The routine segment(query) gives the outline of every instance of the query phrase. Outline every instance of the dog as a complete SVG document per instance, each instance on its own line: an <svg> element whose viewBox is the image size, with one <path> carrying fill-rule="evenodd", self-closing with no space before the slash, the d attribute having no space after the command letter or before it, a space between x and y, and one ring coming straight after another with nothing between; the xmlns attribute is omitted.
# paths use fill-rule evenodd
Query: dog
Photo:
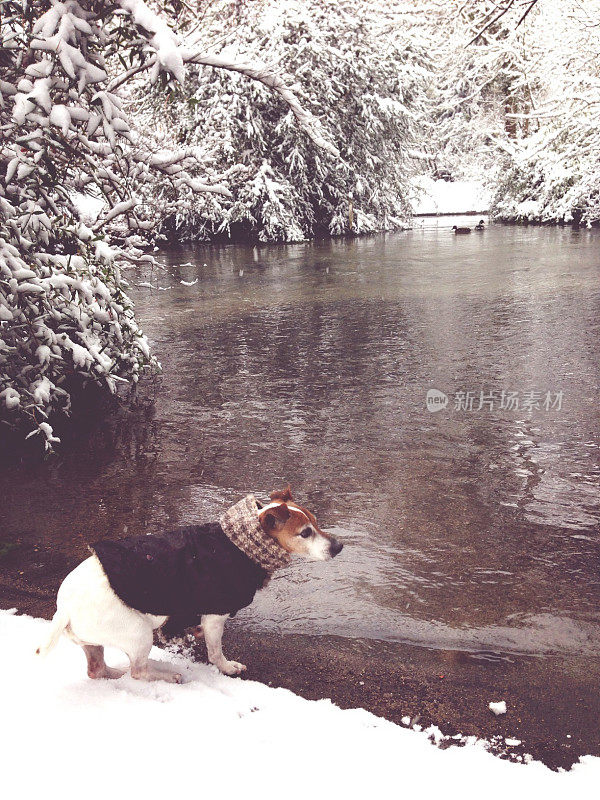
<svg viewBox="0 0 600 800"><path fill-rule="evenodd" d="M104 659L104 646L117 647L128 656L132 678L145 681L163 680L180 684L182 676L167 665L149 660L155 629L182 630L193 627L197 636L204 635L209 661L225 675L235 676L247 669L243 663L227 659L222 651L222 637L226 620L252 601L256 592L267 584L275 570L288 563L292 554L315 560L327 560L339 554L343 546L340 541L320 529L313 513L294 502L289 485L285 490L270 493L270 502L263 505L250 494L226 511L218 522L181 528L161 536L150 535L98 542L90 548L92 554L66 576L57 593L57 608L47 642L35 652L46 655L63 634L82 647L86 655L88 677L95 679L121 677L125 672L106 666Z"/></svg>

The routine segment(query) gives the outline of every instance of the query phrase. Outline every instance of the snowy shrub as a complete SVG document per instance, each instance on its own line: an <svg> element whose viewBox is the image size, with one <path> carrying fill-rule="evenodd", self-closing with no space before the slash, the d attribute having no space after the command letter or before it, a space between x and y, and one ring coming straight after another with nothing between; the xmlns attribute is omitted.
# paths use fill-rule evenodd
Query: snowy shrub
<svg viewBox="0 0 600 800"><path fill-rule="evenodd" d="M529 4L513 15L496 16L510 5L500 6L488 0L470 4L461 4L458 14L449 4L430 17L435 32L444 16L450 24L448 41L438 44L442 68L435 80L431 111L425 116L424 127L430 126L436 161L455 175L484 175L495 192L491 210L495 218L506 221L551 223L575 221L590 224L600 222L599 180L600 174L600 67L599 0L564 0L560 3L538 0L520 27L516 23ZM482 29L484 35L467 44Z"/></svg>
<svg viewBox="0 0 600 800"><path fill-rule="evenodd" d="M565 121L558 137L555 130L546 128L538 135L527 140L522 148L507 158L502 178L496 185L491 211L497 219L504 221L544 223L572 223L591 225L600 223L600 137L596 137L597 125L592 133L586 136L575 122Z"/></svg>
<svg viewBox="0 0 600 800"><path fill-rule="evenodd" d="M147 126L147 117L168 141L206 149L214 166L226 176L235 198L207 197L181 205L168 221L173 231L190 237L208 238L218 234L251 234L263 241L297 241L316 234L365 233L402 227L409 212L408 186L411 169L409 151L415 140L415 107L421 102L427 73L423 66L426 45L417 46L409 30L391 30L385 10L370 3L325 0L280 0L264 3L252 12L241 29L231 21L235 3L221 3L201 35L209 42L215 38L215 55L276 64L278 69L293 77L298 98L319 117L339 152L339 157L315 147L298 130L289 108L265 86L206 67L188 77L183 95L158 108L150 98L137 114L138 124Z"/></svg>
<svg viewBox="0 0 600 800"><path fill-rule="evenodd" d="M508 115L512 113L527 114L531 109L531 94L536 90L536 77L528 73L527 64L533 45L525 28L516 28L512 16L501 17L488 28L488 23L498 16L498 5L492 0L477 0L471 3L450 3L437 0L423 0L418 4L421 15L414 9L410 19L411 25L426 33L432 55L430 86L422 116L422 159L431 177L449 180L473 178L491 183L495 181L507 141L522 133L529 123Z"/></svg>
<svg viewBox="0 0 600 800"><path fill-rule="evenodd" d="M531 21L525 71L535 86L528 114L519 115L527 126L507 144L493 205L494 216L503 220L539 222L581 222L590 224L600 221L600 207L598 195L598 180L600 176L600 103L598 54L600 50L600 37L597 21L600 11L600 0L588 0L585 5L573 0L567 0L559 6L540 0Z"/></svg>
<svg viewBox="0 0 600 800"><path fill-rule="evenodd" d="M157 173L175 198L205 193L232 196L209 163L203 173L204 149L174 146L167 152L157 149L151 138L132 134L118 91L132 79L151 81L164 91L185 80L185 62L202 63L203 56L182 48L167 23L140 0L93 1L13 0L2 4L0 55L0 173L4 177L0 185L0 422L40 437L48 451L57 440L51 425L54 414L69 414L73 387L94 384L110 394L116 392L119 384L135 384L144 370L155 368L145 337L137 325L121 271L128 261L153 260L134 246L155 223L144 204L143 187L156 182ZM286 102L296 120L318 145L328 146L317 123L278 77L267 71L222 60L218 65L267 83ZM72 198L82 193L102 200L105 210L93 225L82 224ZM119 247L104 235L107 225L121 224Z"/></svg>
<svg viewBox="0 0 600 800"><path fill-rule="evenodd" d="M567 4L568 15L543 4L540 9L536 34L539 44L539 53L530 59L529 71L539 74L540 88L534 108L529 115L532 130L508 146L502 179L497 185L493 208L496 217L505 220L550 223L575 221L584 224L600 223L600 68L598 58L600 51L600 31L594 22L600 14L600 1L590 0L586 8L574 2Z"/></svg>

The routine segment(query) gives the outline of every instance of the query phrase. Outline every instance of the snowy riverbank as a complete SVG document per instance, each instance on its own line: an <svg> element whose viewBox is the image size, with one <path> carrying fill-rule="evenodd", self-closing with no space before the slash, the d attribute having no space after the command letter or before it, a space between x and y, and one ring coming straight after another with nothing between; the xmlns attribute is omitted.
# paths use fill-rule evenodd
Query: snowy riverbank
<svg viewBox="0 0 600 800"><path fill-rule="evenodd" d="M423 175L416 178L412 181L411 203L414 216L480 213L487 213L491 200L491 193L480 181L472 180L462 180L453 181L435 180L428 176Z"/></svg>
<svg viewBox="0 0 600 800"><path fill-rule="evenodd" d="M48 622L3 611L0 615L0 634L4 656L0 668L4 735L2 783L7 794L26 798L59 792L62 798L105 795L118 789L120 795L147 797L179 794L203 796L215 790L252 797L298 796L309 791L316 796L382 792L391 797L418 791L420 796L473 797L484 792L487 797L524 797L535 791L558 797L566 792L584 798L596 796L600 771L600 759L587 757L569 773L554 773L539 763L519 764L501 760L487 752L482 742L440 750L430 743L428 733L405 729L360 709L342 711L327 700L307 701L283 689L273 689L260 683L221 676L213 668L156 650L154 658L176 660L189 682L182 686L138 682L126 676L116 681L91 681L86 677L82 651L64 638L44 662L34 655L35 648L47 633ZM107 660L117 666L123 658L109 652Z"/></svg>

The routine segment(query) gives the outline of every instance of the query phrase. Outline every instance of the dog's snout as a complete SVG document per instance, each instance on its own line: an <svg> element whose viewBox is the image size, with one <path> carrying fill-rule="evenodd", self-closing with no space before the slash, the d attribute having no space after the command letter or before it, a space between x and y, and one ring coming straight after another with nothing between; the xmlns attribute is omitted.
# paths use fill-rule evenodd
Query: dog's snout
<svg viewBox="0 0 600 800"><path fill-rule="evenodd" d="M331 541L330 548L331 556L334 557L340 553L343 548L343 543L335 539Z"/></svg>

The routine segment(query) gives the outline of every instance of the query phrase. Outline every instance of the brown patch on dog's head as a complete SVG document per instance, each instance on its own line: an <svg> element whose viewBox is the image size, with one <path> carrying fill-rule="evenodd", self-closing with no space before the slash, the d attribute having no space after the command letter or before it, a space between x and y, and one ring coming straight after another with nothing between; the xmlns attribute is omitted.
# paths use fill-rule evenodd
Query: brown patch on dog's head
<svg viewBox="0 0 600 800"><path fill-rule="evenodd" d="M335 557L341 550L343 546L337 539L321 530L318 526L315 516L307 509L298 505L292 498L290 486L285 489L271 493L270 497L272 502L259 512L259 519L264 531L271 536L288 552L319 560L324 560Z"/></svg>
<svg viewBox="0 0 600 800"><path fill-rule="evenodd" d="M285 502L290 501L294 501L291 492L291 486L288 484L286 488L278 491L273 491L270 495L270 500L280 500Z"/></svg>
<svg viewBox="0 0 600 800"><path fill-rule="evenodd" d="M262 526L265 531L276 538L276 532L285 526L290 517L290 513L285 502L272 505L270 503L264 511L259 511L259 518Z"/></svg>

